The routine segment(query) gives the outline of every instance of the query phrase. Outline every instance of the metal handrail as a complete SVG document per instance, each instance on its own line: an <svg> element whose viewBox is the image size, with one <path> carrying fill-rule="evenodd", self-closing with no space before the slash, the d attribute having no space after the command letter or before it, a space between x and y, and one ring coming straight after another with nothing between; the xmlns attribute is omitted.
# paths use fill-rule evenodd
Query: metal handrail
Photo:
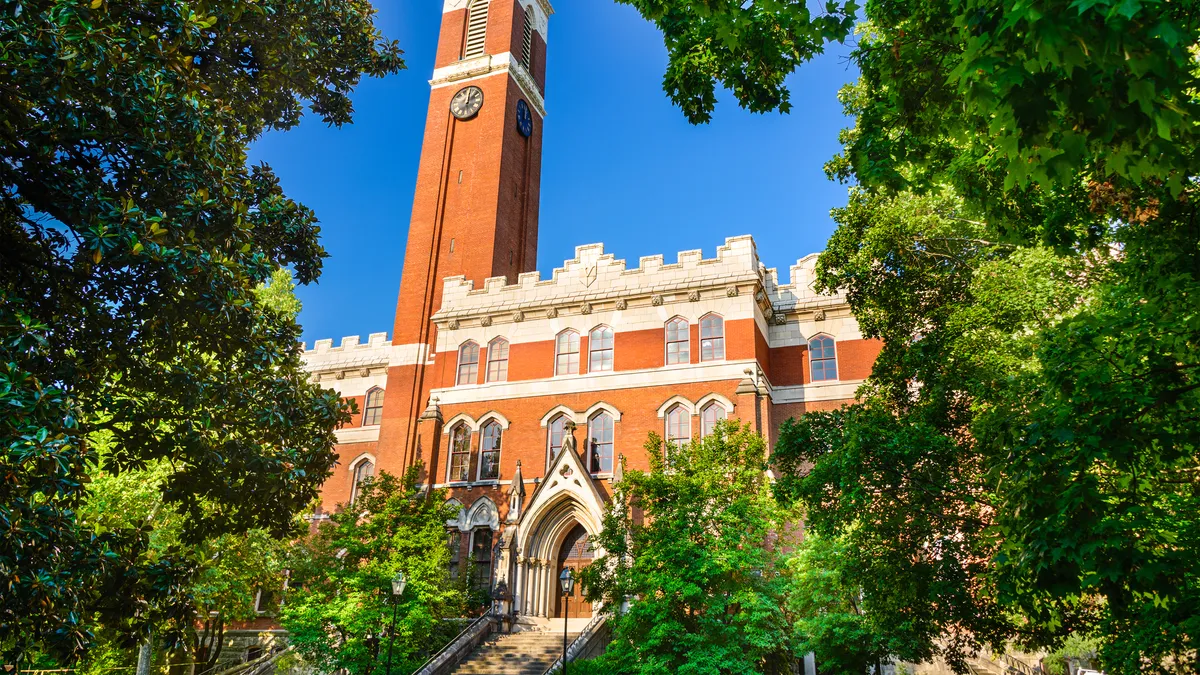
<svg viewBox="0 0 1200 675"><path fill-rule="evenodd" d="M493 612L490 610L472 622L443 648L434 654L424 663L414 671L412 675L419 675L424 669L430 665L441 655L452 648L466 635L482 622L489 621L493 618Z"/></svg>
<svg viewBox="0 0 1200 675"><path fill-rule="evenodd" d="M561 668L563 659L568 656L577 643L588 638L603 621L607 617L601 612L597 612L596 614L583 629L575 639L568 646L565 651L565 654L557 659L544 671L543 675L548 675L557 668Z"/></svg>
<svg viewBox="0 0 1200 675"><path fill-rule="evenodd" d="M1002 653L1000 658L1007 666L1020 672L1024 675L1038 675L1042 672L1040 667L1033 667L1007 653Z"/></svg>

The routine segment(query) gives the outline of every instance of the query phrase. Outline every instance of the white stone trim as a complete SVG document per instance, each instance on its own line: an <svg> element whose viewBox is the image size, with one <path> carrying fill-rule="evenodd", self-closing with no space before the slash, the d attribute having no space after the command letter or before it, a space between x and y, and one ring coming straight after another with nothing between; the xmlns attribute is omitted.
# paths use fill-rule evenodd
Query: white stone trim
<svg viewBox="0 0 1200 675"><path fill-rule="evenodd" d="M482 496L475 500L467 512L466 520L468 529L463 531L471 531L479 527L488 527L494 531L499 530L499 520L498 509L494 501L486 496Z"/></svg>
<svg viewBox="0 0 1200 675"><path fill-rule="evenodd" d="M554 11L548 0L537 0L534 2L523 0L521 3L526 10L530 7L534 8L536 21L535 25L542 34L544 39L548 39L548 17L554 14ZM470 3L470 0L444 0L443 7L443 14L459 10L466 9Z"/></svg>
<svg viewBox="0 0 1200 675"><path fill-rule="evenodd" d="M838 400L850 400L855 399L857 390L865 380L856 380L824 382L793 386L772 387L770 392L771 402L775 404Z"/></svg>
<svg viewBox="0 0 1200 675"><path fill-rule="evenodd" d="M677 405L682 405L688 411L689 415L694 416L697 414L697 409L693 403L688 399L680 395L674 395L666 400L657 410L657 416L661 419L665 419L666 413L672 408Z"/></svg>
<svg viewBox="0 0 1200 675"><path fill-rule="evenodd" d="M716 402L722 405L725 409L727 416L732 416L735 404L723 395L713 392L702 397L696 402L695 407L696 415L700 415L709 403Z"/></svg>
<svg viewBox="0 0 1200 675"><path fill-rule="evenodd" d="M493 55L484 55L462 60L450 65L435 69L429 83L432 89L454 86L461 86L466 83L499 74L508 73L519 87L534 110L544 119L546 115L545 100L534 79L517 57L509 51Z"/></svg>
<svg viewBox="0 0 1200 675"><path fill-rule="evenodd" d="M378 441L380 430L379 425L364 427L350 427L335 430L336 443L339 445Z"/></svg>
<svg viewBox="0 0 1200 675"><path fill-rule="evenodd" d="M753 358L744 360L705 362L697 364L685 364L630 371L614 371L513 382L508 382L435 389L431 395L437 396L442 406L541 396L552 396L601 391L676 385L725 380L739 381L744 378L744 368L757 364Z"/></svg>
<svg viewBox="0 0 1200 675"><path fill-rule="evenodd" d="M578 424L576 420L577 413L569 407L560 404L553 407L540 419L540 428L548 428L549 422L560 414L565 414L570 419Z"/></svg>
<svg viewBox="0 0 1200 675"><path fill-rule="evenodd" d="M465 423L474 435L479 429L479 423L472 417L465 413L459 413L444 422L443 429L443 435L449 436L455 427L460 423Z"/></svg>
<svg viewBox="0 0 1200 675"><path fill-rule="evenodd" d="M430 345L417 343L415 344L397 345L393 345L387 363L389 367L414 365L428 363L430 352Z"/></svg>
<svg viewBox="0 0 1200 675"><path fill-rule="evenodd" d="M378 463L374 454L366 452L363 452L358 455L347 465L348 471L352 476L357 465L365 461L370 461L374 466L378 467Z"/></svg>
<svg viewBox="0 0 1200 675"><path fill-rule="evenodd" d="M622 416L621 412L613 405L603 401L594 404L582 413L582 420L577 417L576 424L587 423L596 414L601 411L608 412L615 422L619 422Z"/></svg>
<svg viewBox="0 0 1200 675"><path fill-rule="evenodd" d="M494 420L499 423L502 430L507 431L510 425L509 421L504 415L497 411L490 411L480 416L476 429L477 431L483 427L488 421Z"/></svg>

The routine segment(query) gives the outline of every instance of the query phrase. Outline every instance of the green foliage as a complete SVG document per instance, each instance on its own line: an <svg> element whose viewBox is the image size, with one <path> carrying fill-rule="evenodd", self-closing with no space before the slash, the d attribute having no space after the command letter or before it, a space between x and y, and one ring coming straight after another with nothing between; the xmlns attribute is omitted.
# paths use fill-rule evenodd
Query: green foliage
<svg viewBox="0 0 1200 675"><path fill-rule="evenodd" d="M852 541L852 574L885 578L886 584L864 584L864 605L907 607L913 612L883 627L892 636L914 628L929 649L953 657L979 640L999 649L1011 641L1054 648L1074 633L1100 642L1100 662L1110 673L1169 672L1190 660L1200 639L1199 484L1200 326L1195 309L1200 285L1200 231L1196 224L1195 52L1200 36L1195 3L1075 1L1010 4L977 1L945 3L891 0L870 3L853 58L863 74L841 97L856 126L842 134L843 152L826 167L832 176L857 182L817 272L821 289L844 289L866 335L884 340L883 351L856 407L809 415L789 427L778 445L779 495L802 502L816 531Z"/></svg>
<svg viewBox="0 0 1200 675"><path fill-rule="evenodd" d="M325 673L343 668L356 675L367 675L383 668L387 655L393 611L397 616L392 657L394 672L412 672L453 637L454 625L443 620L464 615L467 603L462 588L449 580L450 553L445 540L445 521L456 516L443 491L427 492L418 485L419 465L398 478L385 472L363 484L354 504L341 509L294 549L288 563L292 573L289 595L280 613L280 621L289 634L291 643L308 664ZM391 581L398 571L407 576L406 590L398 602L393 600Z"/></svg>
<svg viewBox="0 0 1200 675"><path fill-rule="evenodd" d="M317 278L323 256L314 214L286 197L268 166L247 167L247 145L267 130L295 126L306 102L322 120L335 125L350 121L350 91L363 75L382 76L403 67L397 46L380 38L367 0L218 0L200 5L172 0L25 0L0 7L0 116L0 427L4 444L0 474L0 649L9 663L39 647L68 660L88 649L92 616L137 633L165 620L190 622L191 604L184 589L192 566L171 551L152 559L145 529L97 533L77 520L88 480L100 457L88 440L102 430L112 435L101 469L114 475L166 463L171 470L161 485L165 502L182 515L181 540L189 544L261 527L279 536L290 529L293 514L307 505L333 464L333 429L347 417L336 394L308 383L294 347L300 332L292 316L263 310L254 289L282 267L293 268L302 284Z"/></svg>
<svg viewBox="0 0 1200 675"><path fill-rule="evenodd" d="M582 573L588 597L611 615L613 638L605 655L583 668L610 673L651 674L790 673L789 629L782 602L787 585L778 532L784 523L767 485L764 441L748 427L724 423L709 437L670 451L670 465L663 461L665 444L653 434L646 446L651 462L651 472L630 471L616 487L613 501L605 516L604 529L594 542L605 553ZM626 599L634 599L622 612Z"/></svg>
<svg viewBox="0 0 1200 675"><path fill-rule="evenodd" d="M796 652L803 654L812 653L823 672L844 673L863 673L905 650L905 646L889 641L874 623L875 617L862 606L861 585L853 582L843 562L852 552L846 539L831 539L809 535L788 560L790 586L787 598L787 609L794 618L794 629L797 641Z"/></svg>
<svg viewBox="0 0 1200 675"><path fill-rule="evenodd" d="M822 51L827 40L842 40L850 34L858 7L856 0L840 3L831 0L824 5L825 12L815 16L808 3L794 0L760 0L753 2L738 0L706 0L702 2L686 2L682 0L617 0L634 7L663 32L670 62L663 83L664 89L692 123L708 123L715 107L717 81L730 90L741 107L760 113L778 109L784 113L791 109L790 94L784 79L802 63Z"/></svg>

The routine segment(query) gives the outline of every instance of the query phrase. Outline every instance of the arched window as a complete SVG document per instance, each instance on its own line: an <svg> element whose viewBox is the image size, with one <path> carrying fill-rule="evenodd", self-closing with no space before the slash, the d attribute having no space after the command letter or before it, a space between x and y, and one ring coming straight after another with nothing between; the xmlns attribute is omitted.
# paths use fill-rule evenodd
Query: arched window
<svg viewBox="0 0 1200 675"><path fill-rule="evenodd" d="M489 0L473 0L469 6L467 33L463 55L465 59L485 54L486 31L488 18Z"/></svg>
<svg viewBox="0 0 1200 675"><path fill-rule="evenodd" d="M487 363L486 382L502 382L507 380L508 374L509 342L503 338L496 338L489 343L487 353Z"/></svg>
<svg viewBox="0 0 1200 675"><path fill-rule="evenodd" d="M593 329L589 335L589 372L613 371L614 337L613 330L607 326L600 326Z"/></svg>
<svg viewBox="0 0 1200 675"><path fill-rule="evenodd" d="M375 386L366 393L364 409L362 419L362 426L371 426L380 424L382 415L384 395L384 389Z"/></svg>
<svg viewBox="0 0 1200 675"><path fill-rule="evenodd" d="M691 431L691 416L688 410L682 405L675 405L666 413L666 437L671 447L680 447L690 441Z"/></svg>
<svg viewBox="0 0 1200 675"><path fill-rule="evenodd" d="M481 431L479 480L497 480L499 476L499 466L502 436L503 432L500 424L495 421L489 421L483 427Z"/></svg>
<svg viewBox="0 0 1200 675"><path fill-rule="evenodd" d="M547 468L562 447L566 432L566 424L568 420L567 415L558 415L548 425L547 437L548 441L547 456Z"/></svg>
<svg viewBox="0 0 1200 675"><path fill-rule="evenodd" d="M475 384L478 380L479 358L479 345L473 341L468 341L459 348L458 361L457 385L464 385Z"/></svg>
<svg viewBox="0 0 1200 675"><path fill-rule="evenodd" d="M838 380L835 342L830 336L819 335L812 338L809 342L809 350L811 377L813 382Z"/></svg>
<svg viewBox="0 0 1200 675"><path fill-rule="evenodd" d="M701 319L700 326L701 350L701 361L708 361L723 360L725 356L725 344L723 318L715 314L710 314Z"/></svg>
<svg viewBox="0 0 1200 675"><path fill-rule="evenodd" d="M493 532L489 527L482 527L472 530L471 556L475 563L473 581L476 588L486 590L491 588L492 554Z"/></svg>
<svg viewBox="0 0 1200 675"><path fill-rule="evenodd" d="M580 346L579 334L571 329L559 334L556 339L556 356L555 375L579 374Z"/></svg>
<svg viewBox="0 0 1200 675"><path fill-rule="evenodd" d="M690 363L690 335L689 324L684 318L674 318L666 324L666 364Z"/></svg>
<svg viewBox="0 0 1200 675"><path fill-rule="evenodd" d="M613 468L614 423L611 415L606 412L600 412L588 420L588 454L591 473L611 473Z"/></svg>
<svg viewBox="0 0 1200 675"><path fill-rule="evenodd" d="M361 493L361 484L373 477L375 468L374 462L368 458L364 458L354 465L352 469L352 480L350 502L352 504L357 500Z"/></svg>
<svg viewBox="0 0 1200 675"><path fill-rule="evenodd" d="M707 404L701 411L701 438L706 437L710 435L717 424L727 418L727 412L723 405L715 401Z"/></svg>
<svg viewBox="0 0 1200 675"><path fill-rule="evenodd" d="M532 5L526 9L524 16L524 20L521 49L521 63L527 70L531 70L532 59L533 15L534 11Z"/></svg>
<svg viewBox="0 0 1200 675"><path fill-rule="evenodd" d="M450 456L448 482L464 482L469 480L470 449L471 429L464 423L460 423L451 431L450 448Z"/></svg>

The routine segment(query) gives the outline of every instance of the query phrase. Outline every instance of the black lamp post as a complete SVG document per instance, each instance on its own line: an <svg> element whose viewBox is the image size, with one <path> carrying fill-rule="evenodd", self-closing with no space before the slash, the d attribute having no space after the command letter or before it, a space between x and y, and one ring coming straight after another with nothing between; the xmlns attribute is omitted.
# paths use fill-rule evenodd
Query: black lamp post
<svg viewBox="0 0 1200 675"><path fill-rule="evenodd" d="M393 598L393 613L389 638L389 644L387 666L387 675L391 675L392 655L394 641L395 625L399 600L406 586L407 580L403 572L399 571L391 581Z"/></svg>
<svg viewBox="0 0 1200 675"><path fill-rule="evenodd" d="M564 636L562 662L562 674L566 675L567 667L568 627L567 609L568 603L568 598L572 591L574 584L574 579L570 568L564 567L559 579L563 597Z"/></svg>

